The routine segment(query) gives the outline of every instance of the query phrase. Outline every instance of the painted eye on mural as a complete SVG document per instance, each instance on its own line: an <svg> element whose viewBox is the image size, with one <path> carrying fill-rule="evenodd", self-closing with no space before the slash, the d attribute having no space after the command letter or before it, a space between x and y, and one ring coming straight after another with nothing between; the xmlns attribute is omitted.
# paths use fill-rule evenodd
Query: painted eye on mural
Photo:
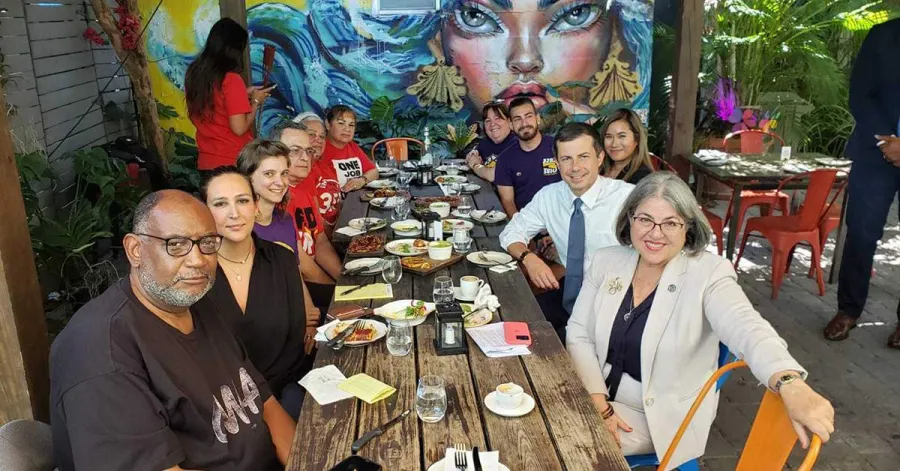
<svg viewBox="0 0 900 471"><path fill-rule="evenodd" d="M503 32L499 24L500 20L487 8L479 4L473 3L463 5L455 11L456 22L462 30L475 34L493 34Z"/></svg>
<svg viewBox="0 0 900 471"><path fill-rule="evenodd" d="M578 30L585 29L593 25L600 17L602 12L600 6L588 3L584 3L570 6L557 12L553 18L548 32L559 32L563 33Z"/></svg>

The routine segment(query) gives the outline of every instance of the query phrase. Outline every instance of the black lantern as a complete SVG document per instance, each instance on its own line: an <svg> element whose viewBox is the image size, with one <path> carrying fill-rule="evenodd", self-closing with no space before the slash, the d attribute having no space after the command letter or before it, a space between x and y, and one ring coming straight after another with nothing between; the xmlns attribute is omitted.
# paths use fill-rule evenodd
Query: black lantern
<svg viewBox="0 0 900 471"><path fill-rule="evenodd" d="M453 355L464 354L468 352L467 341L464 327L463 312L459 303L453 302L448 303L440 303L436 305L437 311L435 314L435 335L434 344L437 355Z"/></svg>
<svg viewBox="0 0 900 471"><path fill-rule="evenodd" d="M420 186L432 185L434 183L432 182L433 172L431 165L423 165L419 164L418 171L419 182Z"/></svg>

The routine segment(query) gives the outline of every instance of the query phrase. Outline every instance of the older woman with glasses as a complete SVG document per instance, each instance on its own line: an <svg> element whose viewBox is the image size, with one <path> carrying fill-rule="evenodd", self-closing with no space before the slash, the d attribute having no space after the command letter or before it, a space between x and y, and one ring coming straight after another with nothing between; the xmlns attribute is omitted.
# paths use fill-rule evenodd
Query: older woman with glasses
<svg viewBox="0 0 900 471"><path fill-rule="evenodd" d="M735 273L729 261L705 251L712 233L688 185L671 172L657 172L644 178L626 200L616 222L616 235L622 246L600 249L593 258L604 263L593 263L582 287L567 326L567 347L580 377L611 432L615 435L626 456L653 452L662 457L705 380L717 369L718 343L723 342L730 351L747 362L756 378L781 397L804 447L809 444L807 430L827 441L833 430L834 410L829 402L805 384L807 373L787 351L786 343L757 312L739 287ZM709 395L701 405L671 462L676 466L703 454L716 410L718 395Z"/></svg>

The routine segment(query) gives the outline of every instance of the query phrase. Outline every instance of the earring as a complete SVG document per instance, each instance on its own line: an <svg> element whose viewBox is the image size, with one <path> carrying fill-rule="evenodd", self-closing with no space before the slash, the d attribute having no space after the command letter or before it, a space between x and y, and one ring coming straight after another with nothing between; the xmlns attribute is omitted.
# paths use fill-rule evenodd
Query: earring
<svg viewBox="0 0 900 471"><path fill-rule="evenodd" d="M417 81L406 89L407 93L416 97L420 106L428 106L434 103L446 104L454 111L459 111L464 107L463 98L469 93L465 82L465 78L461 76L459 67L446 64L438 35L427 44L429 48L436 58L435 63L421 67L417 76Z"/></svg>
<svg viewBox="0 0 900 471"><path fill-rule="evenodd" d="M592 79L595 85L590 90L589 102L592 107L597 108L603 105L619 101L629 102L642 91L637 72L631 70L631 65L627 61L618 59L624 49L618 34L618 28L614 26L612 32L612 40L607 59L599 71L595 73Z"/></svg>

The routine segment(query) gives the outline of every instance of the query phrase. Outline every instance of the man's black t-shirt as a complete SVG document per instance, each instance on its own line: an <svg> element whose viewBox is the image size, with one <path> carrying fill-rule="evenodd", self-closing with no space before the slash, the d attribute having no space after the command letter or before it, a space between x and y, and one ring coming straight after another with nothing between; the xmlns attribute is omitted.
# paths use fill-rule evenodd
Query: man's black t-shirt
<svg viewBox="0 0 900 471"><path fill-rule="evenodd" d="M271 395L263 378L250 363L243 348L214 310L214 306L206 297L191 308L195 331L185 335L148 310L134 295L129 280L125 278L78 311L53 344L51 351L51 419L55 457L60 470L136 470L159 471L177 465L187 469L220 470L267 470L279 468L270 434L263 418L263 404Z"/></svg>

